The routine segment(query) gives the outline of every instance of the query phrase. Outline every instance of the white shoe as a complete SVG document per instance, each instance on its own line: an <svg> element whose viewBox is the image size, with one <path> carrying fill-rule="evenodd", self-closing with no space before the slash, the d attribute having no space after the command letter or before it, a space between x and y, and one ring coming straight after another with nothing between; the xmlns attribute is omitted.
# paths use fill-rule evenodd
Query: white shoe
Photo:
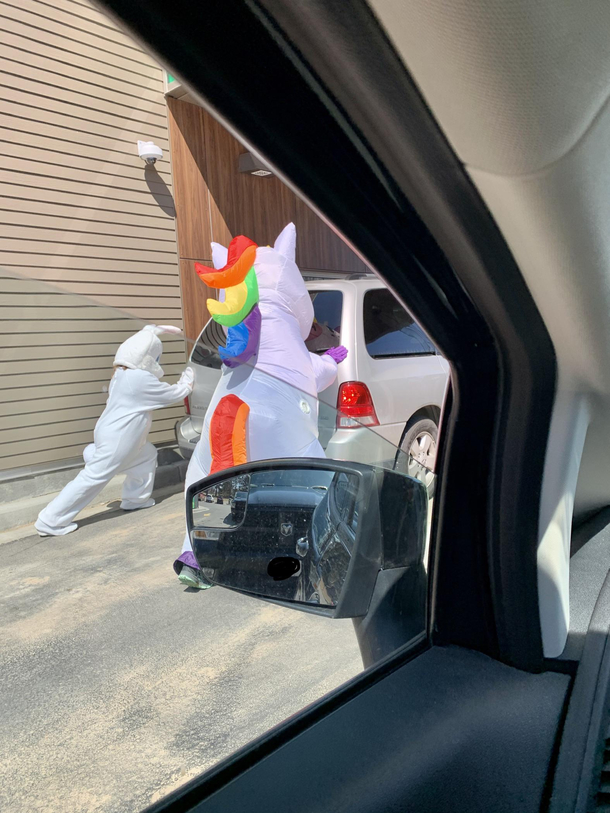
<svg viewBox="0 0 610 813"><path fill-rule="evenodd" d="M153 507L155 504L155 500L151 498L144 503L132 503L128 501L122 501L120 505L120 509L127 511L131 511Z"/></svg>
<svg viewBox="0 0 610 813"><path fill-rule="evenodd" d="M187 565L184 564L178 577L179 581L186 586L197 589L207 589L213 586L203 575L200 570L197 570Z"/></svg>
<svg viewBox="0 0 610 813"><path fill-rule="evenodd" d="M51 528L39 519L38 518L34 525L37 532L41 537L54 536L61 536L66 535L76 530L78 527L77 523L72 523L66 526L59 528Z"/></svg>

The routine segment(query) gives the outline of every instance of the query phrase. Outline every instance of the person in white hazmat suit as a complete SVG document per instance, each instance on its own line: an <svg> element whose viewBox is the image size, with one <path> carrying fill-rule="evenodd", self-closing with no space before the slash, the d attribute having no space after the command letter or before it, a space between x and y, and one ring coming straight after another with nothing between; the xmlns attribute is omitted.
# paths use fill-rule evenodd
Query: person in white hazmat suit
<svg viewBox="0 0 610 813"><path fill-rule="evenodd" d="M280 234L273 247L260 247L244 236L236 237L228 248L212 243L214 269L196 264L197 273L207 285L225 291L224 301L208 300L208 309L215 320L228 328L226 348L218 348L223 361L222 374L207 411L201 436L192 456L186 475L186 487L215 472L250 461L286 457L325 457L318 439L318 394L336 379L338 365L348 354L344 346L333 347L322 355L310 353L305 344L315 319L311 298L295 261L296 229L292 222ZM179 558L174 561L174 569L183 584L200 589L210 586L199 569L187 533Z"/></svg>
<svg viewBox="0 0 610 813"><path fill-rule="evenodd" d="M85 467L40 513L34 526L41 536L61 536L76 530L77 525L73 520L102 490L116 474L125 473L120 508L129 511L154 506L152 495L156 469L157 449L146 440L151 426L153 411L181 401L192 392L193 372L188 366L178 382L172 385L161 381L163 370L158 363L163 349L159 336L164 333L181 334L180 329L172 326L147 325L120 345L116 353L113 364L115 370L109 386L109 394L106 406L94 429L94 442L85 448L83 455Z"/></svg>

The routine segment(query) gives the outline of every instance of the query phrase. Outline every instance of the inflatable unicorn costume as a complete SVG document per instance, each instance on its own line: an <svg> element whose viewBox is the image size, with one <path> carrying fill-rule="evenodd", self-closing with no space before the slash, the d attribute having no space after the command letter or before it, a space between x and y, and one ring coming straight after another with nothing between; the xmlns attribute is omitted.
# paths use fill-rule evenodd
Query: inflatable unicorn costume
<svg viewBox="0 0 610 813"><path fill-rule="evenodd" d="M208 299L208 308L214 320L228 329L226 348L219 348L223 364L221 377L207 411L201 438L193 454L186 476L186 487L214 472L250 461L286 457L325 457L318 439L318 393L330 385L336 377L337 364L348 355L345 347L334 347L321 356L309 353L304 342L309 335L314 318L313 304L295 261L296 229L292 222L280 234L273 247L259 247L245 236L235 237L228 249L212 243L214 270L197 264L197 273L208 286L225 290L224 302ZM182 583L195 587L208 586L200 573L187 534L181 555L173 564Z"/></svg>

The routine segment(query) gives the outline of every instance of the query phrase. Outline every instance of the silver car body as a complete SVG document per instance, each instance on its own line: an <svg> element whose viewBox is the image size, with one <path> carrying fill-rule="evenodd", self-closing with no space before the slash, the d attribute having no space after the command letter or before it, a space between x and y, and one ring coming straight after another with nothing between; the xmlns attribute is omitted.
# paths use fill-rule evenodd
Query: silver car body
<svg viewBox="0 0 610 813"><path fill-rule="evenodd" d="M435 352L418 355L375 358L368 352L364 332L364 303L366 292L387 287L373 275L360 278L310 279L306 284L316 302L315 293L339 291L342 295L340 342L348 348L348 356L338 367L337 381L320 394L320 414L319 418L320 440L328 456L335 459L385 465L393 464L397 448L401 443L407 424L420 417L438 421L447 385L449 364ZM220 358L211 351L202 359L201 343L212 348L218 335L218 327L210 321L202 332L191 356L195 379L193 392L190 398L190 413L176 424L176 435L179 446L185 457L190 456L200 436L206 411L220 376ZM336 428L337 396L342 382L364 382L370 391L379 425L370 427Z"/></svg>

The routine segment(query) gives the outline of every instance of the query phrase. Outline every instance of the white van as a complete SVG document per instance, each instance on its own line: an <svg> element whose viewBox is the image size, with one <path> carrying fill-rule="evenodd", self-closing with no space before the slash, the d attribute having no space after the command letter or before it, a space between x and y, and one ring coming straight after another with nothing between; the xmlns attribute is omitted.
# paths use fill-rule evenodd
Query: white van
<svg viewBox="0 0 610 813"><path fill-rule="evenodd" d="M312 298L317 323L322 329L313 330L307 345L312 352L322 352L332 345L343 344L349 350L347 359L339 365L337 381L321 394L319 420L320 440L328 456L337 459L392 466L396 465L397 447L411 455L413 462L430 471L434 469L438 425L450 368L423 332L383 283L372 275L358 278L309 279L306 284ZM225 342L224 330L211 319L199 337L190 358L195 374L194 389L186 404L188 414L176 424L176 438L183 456L190 457L200 435L205 414L220 374L220 359L216 348ZM399 455L398 466L406 465L407 455Z"/></svg>

